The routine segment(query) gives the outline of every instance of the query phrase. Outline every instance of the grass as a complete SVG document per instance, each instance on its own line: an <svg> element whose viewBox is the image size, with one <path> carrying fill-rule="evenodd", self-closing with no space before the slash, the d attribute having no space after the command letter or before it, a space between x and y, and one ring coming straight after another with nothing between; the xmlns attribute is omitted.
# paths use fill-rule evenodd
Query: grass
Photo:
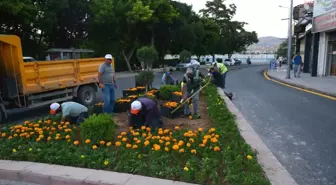
<svg viewBox="0 0 336 185"><path fill-rule="evenodd" d="M27 122L21 125L4 127L0 131L0 159L32 161L80 167L115 171L142 175L201 184L226 185L265 185L270 184L256 160L254 153L241 137L233 116L226 107L223 101L219 96L214 86L210 86L205 89L206 100L208 105L208 111L213 123L213 128L206 130L200 128L196 130L188 130L177 127L172 130L164 129L153 131L145 127L138 130L131 129L127 132L118 133L112 141L94 141L89 138L80 138L78 130L75 126L55 120L40 120L33 123Z"/></svg>

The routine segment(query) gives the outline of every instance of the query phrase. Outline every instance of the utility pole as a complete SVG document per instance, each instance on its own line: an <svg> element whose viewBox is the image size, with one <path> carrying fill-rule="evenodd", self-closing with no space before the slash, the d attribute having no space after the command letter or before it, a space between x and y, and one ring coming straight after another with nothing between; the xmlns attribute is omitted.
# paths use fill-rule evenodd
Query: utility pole
<svg viewBox="0 0 336 185"><path fill-rule="evenodd" d="M290 79L290 73L292 60L291 56L292 38L292 28L293 12L293 0L290 0L290 6L289 10L290 16L289 14L288 33L288 45L287 62L287 72L286 79Z"/></svg>

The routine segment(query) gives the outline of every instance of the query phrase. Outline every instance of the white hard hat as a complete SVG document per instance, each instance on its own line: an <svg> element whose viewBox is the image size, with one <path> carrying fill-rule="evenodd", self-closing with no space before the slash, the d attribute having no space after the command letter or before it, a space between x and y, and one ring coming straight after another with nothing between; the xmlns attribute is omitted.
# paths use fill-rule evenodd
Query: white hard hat
<svg viewBox="0 0 336 185"><path fill-rule="evenodd" d="M136 114L141 110L142 106L141 102L136 100L137 101L133 101L131 104L131 112L132 114Z"/></svg>
<svg viewBox="0 0 336 185"><path fill-rule="evenodd" d="M106 54L105 57L105 59L112 59L113 58L111 54Z"/></svg>
<svg viewBox="0 0 336 185"><path fill-rule="evenodd" d="M56 110L60 107L60 104L58 103L53 103L50 105L50 109L55 111Z"/></svg>

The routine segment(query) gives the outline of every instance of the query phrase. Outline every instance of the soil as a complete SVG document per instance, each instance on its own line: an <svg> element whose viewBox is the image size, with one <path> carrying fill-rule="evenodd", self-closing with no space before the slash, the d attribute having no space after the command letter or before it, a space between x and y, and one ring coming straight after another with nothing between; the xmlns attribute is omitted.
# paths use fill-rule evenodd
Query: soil
<svg viewBox="0 0 336 185"><path fill-rule="evenodd" d="M199 128L207 129L211 127L211 121L208 114L207 105L205 101L205 97L202 95L200 96L199 109L199 115L202 117L199 119L191 120L188 118L176 118L172 119L164 117L163 119L164 127L165 128L171 129L177 126L188 129L195 130ZM128 123L128 117L126 112L124 113L115 113L113 118L116 124L118 125L117 132L118 133L125 131L128 131L129 126Z"/></svg>

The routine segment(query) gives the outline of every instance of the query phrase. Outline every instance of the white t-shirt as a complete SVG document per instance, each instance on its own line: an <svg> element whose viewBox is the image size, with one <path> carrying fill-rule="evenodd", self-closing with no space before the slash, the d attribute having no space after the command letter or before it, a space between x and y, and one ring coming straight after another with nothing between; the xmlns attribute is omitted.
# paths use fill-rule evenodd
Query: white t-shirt
<svg viewBox="0 0 336 185"><path fill-rule="evenodd" d="M61 104L62 110L62 115L63 117L70 116L76 117L77 116L83 112L88 112L88 108L83 105L80 104L75 102L66 102Z"/></svg>

